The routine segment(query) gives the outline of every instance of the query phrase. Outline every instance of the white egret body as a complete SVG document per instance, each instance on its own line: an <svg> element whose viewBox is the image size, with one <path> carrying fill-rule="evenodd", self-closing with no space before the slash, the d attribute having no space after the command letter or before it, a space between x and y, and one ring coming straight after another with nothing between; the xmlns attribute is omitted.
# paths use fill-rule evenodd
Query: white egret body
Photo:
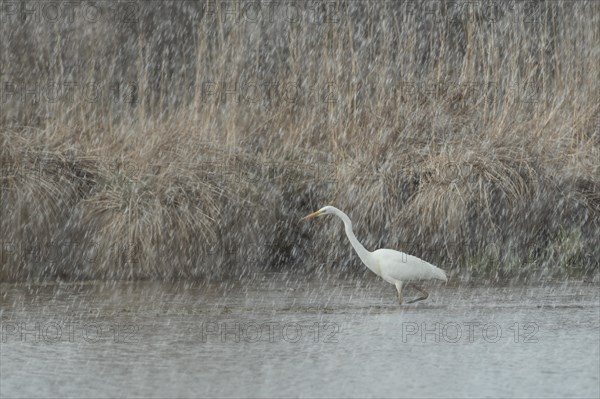
<svg viewBox="0 0 600 399"><path fill-rule="evenodd" d="M333 206L325 206L319 210L304 217L303 220L309 219L328 214L332 214L338 216L343 222L345 226L345 231L353 247L362 261L369 269L389 283L394 284L397 290L399 303L402 304L403 299L402 294L403 283L412 286L423 294L423 296L414 300L409 302L410 303L425 299L429 296L425 290L417 286L412 282L422 280L438 279L444 281L448 281L445 272L439 268L414 256L390 249L379 249L372 252L368 251L364 247L357 239L352 230L352 222L346 214Z"/></svg>

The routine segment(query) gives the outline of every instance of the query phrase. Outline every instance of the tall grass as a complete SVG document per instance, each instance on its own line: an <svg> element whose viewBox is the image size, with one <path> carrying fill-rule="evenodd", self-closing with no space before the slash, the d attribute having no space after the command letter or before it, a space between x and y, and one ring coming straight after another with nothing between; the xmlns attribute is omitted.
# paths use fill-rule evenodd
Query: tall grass
<svg viewBox="0 0 600 399"><path fill-rule="evenodd" d="M463 278L532 278L598 274L600 258L600 4L596 2L427 2L296 2L293 6L230 2L176 1L172 2L98 3L104 14L89 14L85 4L76 5L73 19L44 10L44 2L27 2L23 9L4 6L0 45L1 110L0 115L1 242L0 280L7 281L53 278L81 279L220 278L269 270L298 270L314 274L329 269L362 271L336 220L301 224L300 216L332 203L352 216L357 234L367 248L386 247L400 249L421 257Z"/></svg>

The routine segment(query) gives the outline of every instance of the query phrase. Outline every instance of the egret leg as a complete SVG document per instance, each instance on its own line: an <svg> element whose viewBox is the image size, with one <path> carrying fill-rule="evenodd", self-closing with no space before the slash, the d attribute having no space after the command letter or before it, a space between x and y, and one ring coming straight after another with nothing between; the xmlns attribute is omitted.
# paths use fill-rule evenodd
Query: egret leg
<svg viewBox="0 0 600 399"><path fill-rule="evenodd" d="M422 295L421 297L413 299L407 303L412 303L427 299L429 295L427 291L421 287L418 286L414 284L408 284L411 286L421 293Z"/></svg>
<svg viewBox="0 0 600 399"><path fill-rule="evenodd" d="M398 301L401 306L403 302L402 289L402 283L403 282L399 281L395 283L395 286L397 290L398 294Z"/></svg>

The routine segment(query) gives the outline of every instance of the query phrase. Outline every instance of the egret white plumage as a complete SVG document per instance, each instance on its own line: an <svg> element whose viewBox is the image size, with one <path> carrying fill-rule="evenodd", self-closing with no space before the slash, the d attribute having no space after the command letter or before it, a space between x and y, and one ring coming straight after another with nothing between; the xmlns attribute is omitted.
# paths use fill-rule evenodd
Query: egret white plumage
<svg viewBox="0 0 600 399"><path fill-rule="evenodd" d="M302 219L305 220L324 215L331 214L338 216L344 223L347 237L361 260L369 269L389 283L395 285L398 293L398 300L401 305L403 301L402 289L405 282L407 287L411 286L420 292L422 296L408 302L411 303L427 299L428 292L413 283L414 281L436 279L447 281L446 273L441 269L429 263L414 256L390 249L379 249L372 252L368 251L357 239L352 230L352 223L349 217L342 211L332 206L325 206L319 210L308 215Z"/></svg>

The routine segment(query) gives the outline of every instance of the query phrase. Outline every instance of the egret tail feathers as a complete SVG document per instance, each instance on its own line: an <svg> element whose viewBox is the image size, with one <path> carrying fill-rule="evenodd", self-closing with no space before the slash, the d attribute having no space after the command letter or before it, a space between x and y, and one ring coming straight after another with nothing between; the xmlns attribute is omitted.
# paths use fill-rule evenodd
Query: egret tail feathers
<svg viewBox="0 0 600 399"><path fill-rule="evenodd" d="M432 265L432 267L437 279L447 282L448 280L445 271L437 267Z"/></svg>

